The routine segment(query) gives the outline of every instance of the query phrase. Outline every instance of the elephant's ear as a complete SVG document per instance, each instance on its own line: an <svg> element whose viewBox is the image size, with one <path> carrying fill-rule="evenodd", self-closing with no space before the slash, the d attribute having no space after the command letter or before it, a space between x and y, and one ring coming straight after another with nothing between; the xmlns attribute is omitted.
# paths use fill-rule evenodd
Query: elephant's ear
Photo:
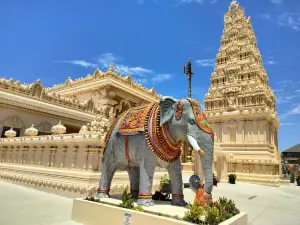
<svg viewBox="0 0 300 225"><path fill-rule="evenodd" d="M177 102L177 100L171 97L165 96L167 97L161 97L160 102L160 126L161 126L170 120L171 120L175 113L175 105Z"/></svg>

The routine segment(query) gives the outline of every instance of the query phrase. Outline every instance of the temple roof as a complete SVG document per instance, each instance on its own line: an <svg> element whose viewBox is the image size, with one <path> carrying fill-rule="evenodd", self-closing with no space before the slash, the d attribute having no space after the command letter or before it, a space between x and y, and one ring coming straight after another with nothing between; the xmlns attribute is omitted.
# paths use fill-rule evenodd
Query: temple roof
<svg viewBox="0 0 300 225"><path fill-rule="evenodd" d="M294 152L300 152L300 144L298 144L294 146L283 151L283 153Z"/></svg>

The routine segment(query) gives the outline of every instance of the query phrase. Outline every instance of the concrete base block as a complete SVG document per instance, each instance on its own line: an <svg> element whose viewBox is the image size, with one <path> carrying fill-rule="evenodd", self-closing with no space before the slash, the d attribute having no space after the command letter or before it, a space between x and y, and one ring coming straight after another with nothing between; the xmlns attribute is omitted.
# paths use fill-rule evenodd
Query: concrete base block
<svg viewBox="0 0 300 225"><path fill-rule="evenodd" d="M141 212L122 208L117 206L121 201L116 199L101 199L101 203L93 202L81 199L73 199L72 220L87 225L109 224L112 225L126 224L135 225L180 225L191 225L192 223L187 222L170 218L176 216L182 218L184 214L188 209L184 207L179 207L168 205L157 205L150 207L144 207L145 212ZM248 225L247 215L246 213L241 213L220 224L221 225ZM156 215L160 212L160 216ZM161 216L166 214L169 216Z"/></svg>

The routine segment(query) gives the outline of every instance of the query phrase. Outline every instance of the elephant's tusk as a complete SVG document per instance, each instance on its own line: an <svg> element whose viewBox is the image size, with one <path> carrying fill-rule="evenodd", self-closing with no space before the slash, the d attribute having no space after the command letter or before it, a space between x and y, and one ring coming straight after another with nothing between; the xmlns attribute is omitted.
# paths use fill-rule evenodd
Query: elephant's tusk
<svg viewBox="0 0 300 225"><path fill-rule="evenodd" d="M204 153L204 151L200 149L200 148L197 142L194 137L193 137L189 135L188 136L187 134L188 140L195 151L199 152L200 155L203 155Z"/></svg>

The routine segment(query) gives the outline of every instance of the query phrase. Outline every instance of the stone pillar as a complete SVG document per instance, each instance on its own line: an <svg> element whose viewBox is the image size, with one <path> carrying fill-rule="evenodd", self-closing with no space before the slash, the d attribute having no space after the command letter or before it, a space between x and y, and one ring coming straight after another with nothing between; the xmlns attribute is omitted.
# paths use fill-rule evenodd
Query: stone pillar
<svg viewBox="0 0 300 225"><path fill-rule="evenodd" d="M71 168L75 168L76 166L77 158L78 146L75 146L73 149L73 160L71 166Z"/></svg>
<svg viewBox="0 0 300 225"><path fill-rule="evenodd" d="M66 159L66 155L68 148L68 146L63 146L62 153L62 157L60 165L61 168L64 168L65 167Z"/></svg>

